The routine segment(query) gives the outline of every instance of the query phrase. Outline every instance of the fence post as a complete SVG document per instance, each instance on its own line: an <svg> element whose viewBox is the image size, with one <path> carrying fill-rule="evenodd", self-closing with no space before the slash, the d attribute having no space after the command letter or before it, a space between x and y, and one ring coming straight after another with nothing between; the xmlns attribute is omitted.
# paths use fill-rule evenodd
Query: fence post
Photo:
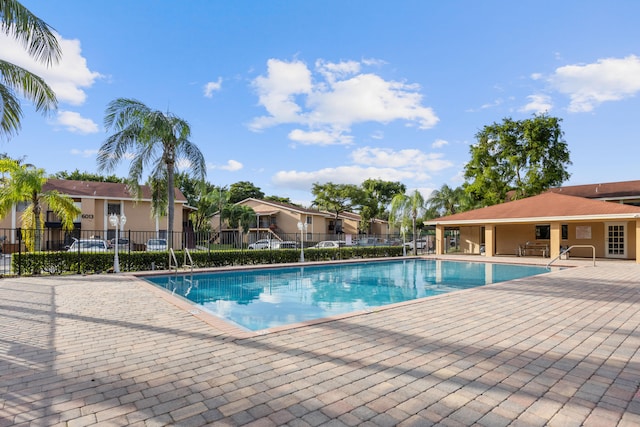
<svg viewBox="0 0 640 427"><path fill-rule="evenodd" d="M17 228L18 248L18 276L21 276L21 265L22 267L21 260L21 248L22 238L21 227Z"/></svg>

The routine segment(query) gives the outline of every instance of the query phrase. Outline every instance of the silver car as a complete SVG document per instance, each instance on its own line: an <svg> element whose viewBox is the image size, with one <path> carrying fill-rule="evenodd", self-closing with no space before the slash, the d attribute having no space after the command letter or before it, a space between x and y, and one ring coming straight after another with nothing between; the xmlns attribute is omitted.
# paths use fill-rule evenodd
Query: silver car
<svg viewBox="0 0 640 427"><path fill-rule="evenodd" d="M147 242L146 246L146 250L149 251L166 251L168 250L167 241L166 239L149 239Z"/></svg>
<svg viewBox="0 0 640 427"><path fill-rule="evenodd" d="M109 250L109 245L105 240L97 239L75 239L73 243L69 246L68 251L71 252L105 252Z"/></svg>

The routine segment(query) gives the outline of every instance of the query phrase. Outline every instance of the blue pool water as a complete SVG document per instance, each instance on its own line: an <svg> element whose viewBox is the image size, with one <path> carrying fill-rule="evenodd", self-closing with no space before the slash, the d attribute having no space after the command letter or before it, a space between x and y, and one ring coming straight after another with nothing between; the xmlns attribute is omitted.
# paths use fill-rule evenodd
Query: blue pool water
<svg viewBox="0 0 640 427"><path fill-rule="evenodd" d="M149 276L144 279L200 305L202 309L249 330L258 330L372 308L385 305L549 272L546 267L500 264L414 259L298 267L276 268L163 276Z"/></svg>

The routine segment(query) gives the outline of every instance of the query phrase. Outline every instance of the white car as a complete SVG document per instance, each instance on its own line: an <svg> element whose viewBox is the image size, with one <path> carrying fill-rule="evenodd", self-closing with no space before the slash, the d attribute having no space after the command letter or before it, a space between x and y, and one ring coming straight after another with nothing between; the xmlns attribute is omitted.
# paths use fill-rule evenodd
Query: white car
<svg viewBox="0 0 640 427"><path fill-rule="evenodd" d="M75 239L73 243L69 246L68 251L71 252L105 252L109 250L109 245L105 240L97 239L81 239L79 240Z"/></svg>
<svg viewBox="0 0 640 427"><path fill-rule="evenodd" d="M338 248L346 246L346 242L344 241L322 241L320 242L313 247L315 248Z"/></svg>
<svg viewBox="0 0 640 427"><path fill-rule="evenodd" d="M149 239L146 244L146 250L149 251L166 251L168 250L167 241L166 239Z"/></svg>
<svg viewBox="0 0 640 427"><path fill-rule="evenodd" d="M416 243L417 249L423 249L428 248L428 240L424 238L416 239ZM408 248L409 249L413 249L414 245L414 243L412 239L411 241L405 242L404 246Z"/></svg>
<svg viewBox="0 0 640 427"><path fill-rule="evenodd" d="M248 249L269 249L271 246L271 240L269 239L260 239L253 243L248 245Z"/></svg>
<svg viewBox="0 0 640 427"><path fill-rule="evenodd" d="M279 241L275 240L271 242L271 244L270 248L273 249L296 249L298 246L297 242L293 241Z"/></svg>

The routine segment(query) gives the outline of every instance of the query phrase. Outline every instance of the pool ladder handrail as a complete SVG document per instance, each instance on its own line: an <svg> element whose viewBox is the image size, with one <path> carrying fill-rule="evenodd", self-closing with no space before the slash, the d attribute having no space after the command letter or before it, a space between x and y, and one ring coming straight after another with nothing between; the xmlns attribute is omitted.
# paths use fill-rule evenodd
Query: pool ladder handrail
<svg viewBox="0 0 640 427"><path fill-rule="evenodd" d="M186 248L184 250L184 257L183 266L186 267L190 267L190 270L192 274L193 272L194 264L189 250L190 249ZM189 261L188 265L187 263L187 257Z"/></svg>
<svg viewBox="0 0 640 427"><path fill-rule="evenodd" d="M193 273L194 264L190 253L187 247L184 250L184 260L183 265L185 268L189 266L191 273ZM177 274L179 266L177 262L177 259L173 248L170 248L169 270L172 271L174 266L176 274ZM189 260L189 264L187 264L187 257Z"/></svg>
<svg viewBox="0 0 640 427"><path fill-rule="evenodd" d="M569 247L561 251L560 254L551 260L549 262L545 267L549 268L551 264L557 260L563 255L569 252L571 249L580 247L587 248L591 248L592 250L593 264L594 268L596 266L595 247L596 246L590 245L572 245Z"/></svg>

